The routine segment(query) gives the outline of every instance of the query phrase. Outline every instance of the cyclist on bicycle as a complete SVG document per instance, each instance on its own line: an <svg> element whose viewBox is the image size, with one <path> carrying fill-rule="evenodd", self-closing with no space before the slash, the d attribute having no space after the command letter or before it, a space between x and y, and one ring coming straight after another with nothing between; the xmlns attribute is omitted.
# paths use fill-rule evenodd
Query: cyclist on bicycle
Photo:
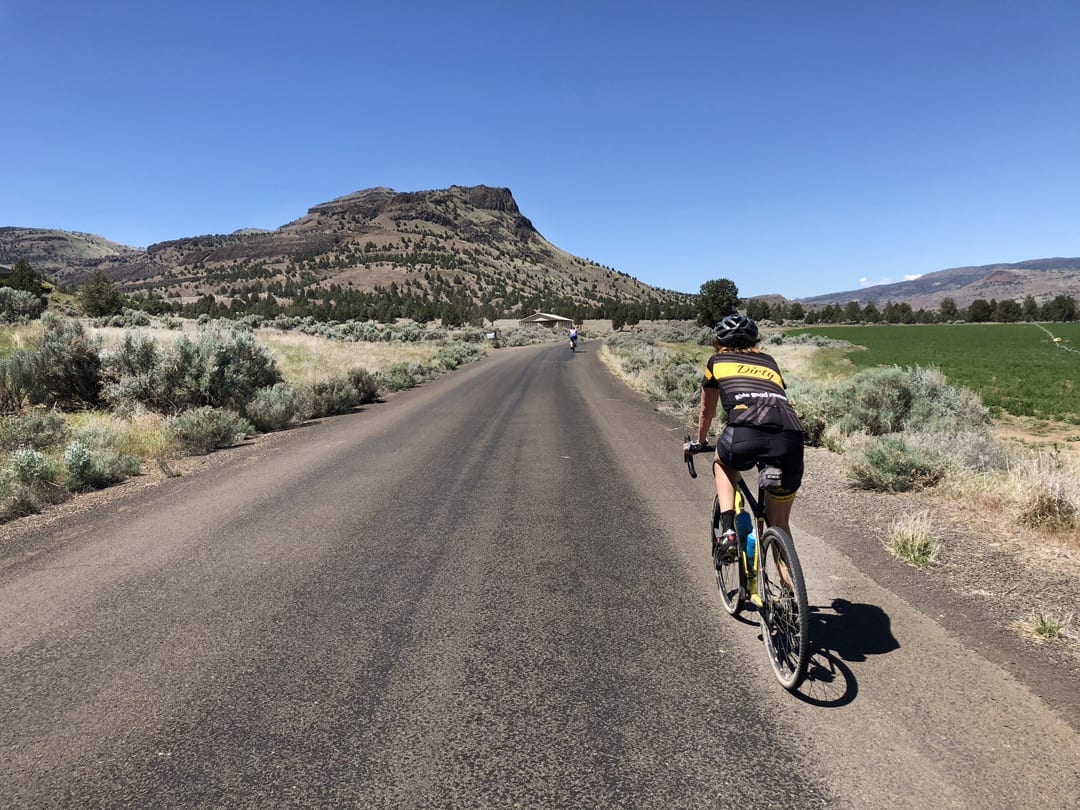
<svg viewBox="0 0 1080 810"><path fill-rule="evenodd" d="M803 426L786 396L783 380L776 361L758 348L759 332L757 324L748 316L736 313L726 317L716 324L712 338L714 353L708 360L702 386L698 433L698 442L704 446L719 400L725 410L727 424L717 441L713 472L721 514L721 537L713 540L713 555L716 562L737 553L735 525L735 471L748 470L761 461L781 469L782 476L778 486L771 487L766 491L765 510L767 522L790 532L788 523L793 500L803 475ZM715 474L717 465L723 474Z"/></svg>
<svg viewBox="0 0 1080 810"><path fill-rule="evenodd" d="M575 351L578 338L578 334L576 326L572 326L569 331L570 348Z"/></svg>

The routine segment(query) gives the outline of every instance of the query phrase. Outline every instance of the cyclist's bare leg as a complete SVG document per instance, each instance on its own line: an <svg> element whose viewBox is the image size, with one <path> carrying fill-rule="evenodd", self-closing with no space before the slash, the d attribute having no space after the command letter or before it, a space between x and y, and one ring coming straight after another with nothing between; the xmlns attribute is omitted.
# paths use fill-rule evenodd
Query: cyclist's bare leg
<svg viewBox="0 0 1080 810"><path fill-rule="evenodd" d="M765 509L766 521L769 525L778 527L782 529L790 535L789 519L794 499L792 498L781 500L774 499L772 493L767 491L765 497Z"/></svg>
<svg viewBox="0 0 1080 810"><path fill-rule="evenodd" d="M773 497L772 493L767 491L765 495L765 507L766 521L770 526L774 526L784 530L790 536L789 518L794 500L793 497L777 500ZM792 584L788 576L787 568L777 555L776 560L782 582L787 589L792 589ZM774 552L778 554L779 548L774 546Z"/></svg>
<svg viewBox="0 0 1080 810"><path fill-rule="evenodd" d="M717 454L714 459L713 471L717 496L721 512L734 510L735 503L736 471L724 463ZM717 471L716 467L720 467L720 472Z"/></svg>

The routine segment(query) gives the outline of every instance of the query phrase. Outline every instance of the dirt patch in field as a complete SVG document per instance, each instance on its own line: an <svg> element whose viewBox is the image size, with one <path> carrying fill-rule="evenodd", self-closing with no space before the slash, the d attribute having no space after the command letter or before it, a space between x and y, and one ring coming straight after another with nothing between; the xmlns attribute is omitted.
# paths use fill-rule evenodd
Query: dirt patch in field
<svg viewBox="0 0 1080 810"><path fill-rule="evenodd" d="M999 437L1008 440L1018 442L1032 449L1042 449L1063 454L1080 461L1080 425L1074 425L1062 422L1043 420L1030 417L1016 417L1005 414L995 419L995 431Z"/></svg>

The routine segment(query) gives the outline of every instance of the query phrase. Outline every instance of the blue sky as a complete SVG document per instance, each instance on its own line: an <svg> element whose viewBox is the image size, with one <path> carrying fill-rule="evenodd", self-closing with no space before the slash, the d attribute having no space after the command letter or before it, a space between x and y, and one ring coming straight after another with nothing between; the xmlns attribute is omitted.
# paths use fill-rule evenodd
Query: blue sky
<svg viewBox="0 0 1080 810"><path fill-rule="evenodd" d="M659 286L693 293L709 278L731 278L745 295L775 292L794 297L835 292L955 266L1080 254L1080 3L1075 0L1000 0L621 2L360 2L203 2L0 0L0 156L0 225L79 230L137 246L185 236L284 225L320 202L376 185L407 191L479 184L507 186L541 233L560 247Z"/></svg>

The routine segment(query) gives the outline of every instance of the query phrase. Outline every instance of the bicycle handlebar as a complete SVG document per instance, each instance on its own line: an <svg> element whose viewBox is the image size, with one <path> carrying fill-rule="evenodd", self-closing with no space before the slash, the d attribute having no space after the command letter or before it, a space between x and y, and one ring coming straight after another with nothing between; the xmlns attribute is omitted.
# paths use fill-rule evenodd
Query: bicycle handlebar
<svg viewBox="0 0 1080 810"><path fill-rule="evenodd" d="M715 446L707 443L692 442L688 434L685 438L683 447L684 453L684 461L687 465L689 476L696 479L697 475L693 458L694 454L699 453L715 451Z"/></svg>

